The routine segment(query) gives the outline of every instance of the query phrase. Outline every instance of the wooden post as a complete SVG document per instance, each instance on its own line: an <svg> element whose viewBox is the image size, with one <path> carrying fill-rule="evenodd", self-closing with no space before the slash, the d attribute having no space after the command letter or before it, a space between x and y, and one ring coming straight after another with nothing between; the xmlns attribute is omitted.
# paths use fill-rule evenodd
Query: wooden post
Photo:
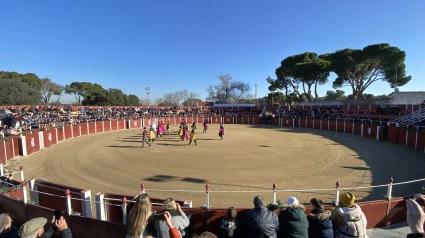
<svg viewBox="0 0 425 238"><path fill-rule="evenodd" d="M206 184L205 188L206 186L206 210L209 210L210 206L210 200L209 193L210 185L208 184Z"/></svg>
<svg viewBox="0 0 425 238"><path fill-rule="evenodd" d="M122 224L125 225L126 225L127 217L127 201L126 197L123 197L122 202L122 207L123 217Z"/></svg>
<svg viewBox="0 0 425 238"><path fill-rule="evenodd" d="M23 165L21 165L19 166L20 172L20 180L23 181L24 181L24 174L23 169Z"/></svg>
<svg viewBox="0 0 425 238"><path fill-rule="evenodd" d="M26 182L24 179L21 183L23 196L23 203L26 204L27 202L27 193L26 186Z"/></svg>
<svg viewBox="0 0 425 238"><path fill-rule="evenodd" d="M336 187L335 200L335 205L336 207L339 203L339 199L340 189L339 191L340 183L338 182L336 182L336 186L335 189Z"/></svg>
<svg viewBox="0 0 425 238"><path fill-rule="evenodd" d="M70 191L68 188L65 192L66 200L66 204L68 215L71 215L72 208L71 205L71 200Z"/></svg>
<svg viewBox="0 0 425 238"><path fill-rule="evenodd" d="M277 204L276 189L277 187L275 182L273 185L273 204Z"/></svg>
<svg viewBox="0 0 425 238"><path fill-rule="evenodd" d="M106 219L105 213L104 198L104 194L102 193L98 193L95 195L96 205L96 216L98 220L100 220L105 221Z"/></svg>

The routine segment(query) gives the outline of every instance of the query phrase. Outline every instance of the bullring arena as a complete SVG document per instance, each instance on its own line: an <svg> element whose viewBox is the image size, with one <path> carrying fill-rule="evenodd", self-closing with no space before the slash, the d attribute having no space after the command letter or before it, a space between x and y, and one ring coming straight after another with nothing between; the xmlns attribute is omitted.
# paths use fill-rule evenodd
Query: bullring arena
<svg viewBox="0 0 425 238"><path fill-rule="evenodd" d="M32 217L49 215L56 209L68 211L71 228L75 237L89 237L95 234L101 237L121 237L125 232L126 215L132 207L132 199L142 191L150 195L154 210L158 210L164 198L173 197L182 205L186 214L190 214L196 232L215 229L229 206L238 207L240 219L252 206L252 198L256 195L263 195L269 204L276 200L285 201L288 196L294 196L306 205L311 197L321 198L331 209L337 193L344 191L353 191L368 220L367 228L380 227L394 223L405 221L406 214L403 196L423 192L425 156L425 133L388 124L385 141L379 141L379 126L370 120L294 118L273 118L270 124L261 124L260 117L220 117L211 117L143 119L110 121L95 121L44 130L27 134L4 141L4 154L7 161L5 168L17 174L13 183L19 186L9 190L8 196L0 195L0 210L14 214L14 221L22 223ZM150 148L141 148L142 127L154 122L171 120L171 133L158 138ZM197 137L198 145L188 145L188 141L181 141L177 136L178 124L183 119L190 123L194 121L198 123ZM219 121L224 122L225 134L223 141L218 138ZM205 119L211 123L207 133L203 134L200 126ZM306 214L311 211L307 205ZM393 199L387 200L388 194Z"/></svg>
<svg viewBox="0 0 425 238"><path fill-rule="evenodd" d="M108 133L100 133L69 140L24 158L25 175L29 178L37 178L62 184L89 189L93 192L104 191L120 194L137 194L140 190L140 184L144 183L148 192L151 196L160 198L171 197L181 200L192 200L194 208L205 205L205 185L210 184L210 207L252 207L251 199L254 195L261 194L271 202L273 183L277 184L277 190L329 189L331 191L277 192L277 199L284 200L289 196L295 196L306 204L312 196L317 196L329 203L333 202L335 193L333 189L337 181L345 188L363 187L384 184L392 177L399 182L412 180L425 177L423 155L398 146L349 134L342 134L331 131L263 125L225 125L226 134L222 141L217 137L219 124L212 124L206 134L201 133L200 125L197 133L198 145L188 146L188 141L181 141L177 136L178 125L171 125L171 134L160 137L153 143L151 148L141 148L141 129L122 130ZM386 193L386 188L366 188L356 190L356 197L361 201L381 200ZM418 186L399 186L393 189L393 196L399 196L420 191ZM17 166L10 165L10 170L18 170ZM18 159L14 164L21 164Z"/></svg>

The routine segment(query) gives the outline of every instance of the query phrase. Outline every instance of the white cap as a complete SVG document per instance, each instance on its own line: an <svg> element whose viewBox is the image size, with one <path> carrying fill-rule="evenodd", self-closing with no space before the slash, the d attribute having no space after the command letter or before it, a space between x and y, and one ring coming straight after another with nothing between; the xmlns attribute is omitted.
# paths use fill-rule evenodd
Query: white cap
<svg viewBox="0 0 425 238"><path fill-rule="evenodd" d="M286 202L286 204L291 205L295 205L299 204L299 202L296 198L291 196L290 198L289 196Z"/></svg>

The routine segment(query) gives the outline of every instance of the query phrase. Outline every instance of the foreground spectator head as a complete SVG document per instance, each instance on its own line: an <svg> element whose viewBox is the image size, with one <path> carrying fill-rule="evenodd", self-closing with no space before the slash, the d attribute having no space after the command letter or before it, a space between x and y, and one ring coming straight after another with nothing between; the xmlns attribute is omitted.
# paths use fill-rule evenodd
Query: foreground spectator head
<svg viewBox="0 0 425 238"><path fill-rule="evenodd" d="M176 208L176 203L174 199L172 198L167 198L163 203L163 209L168 210L175 210Z"/></svg>
<svg viewBox="0 0 425 238"><path fill-rule="evenodd" d="M320 211L324 210L324 204L321 200L316 198L312 198L310 201L310 203L312 206L313 210L317 210Z"/></svg>
<svg viewBox="0 0 425 238"><path fill-rule="evenodd" d="M355 198L354 194L353 194L350 192L344 192L346 193L342 193L339 198L341 205L345 206L346 207L351 207L353 206L355 202Z"/></svg>
<svg viewBox="0 0 425 238"><path fill-rule="evenodd" d="M204 232L199 236L196 238L216 238L218 237L214 234L210 232Z"/></svg>
<svg viewBox="0 0 425 238"><path fill-rule="evenodd" d="M138 237L140 237L143 231L145 231L150 216L151 216L152 212L151 203L149 198L147 194L140 194L136 199L136 200L135 204L128 217L127 224L127 234L131 236Z"/></svg>
<svg viewBox="0 0 425 238"><path fill-rule="evenodd" d="M47 223L48 221L47 219L42 217L38 217L30 220L21 226L21 230L20 228L21 234L21 238L27 238L40 237L44 232L44 227Z"/></svg>
<svg viewBox="0 0 425 238"><path fill-rule="evenodd" d="M6 230L10 228L13 221L12 220L8 213L2 213L4 214L0 214L0 233L1 233Z"/></svg>
<svg viewBox="0 0 425 238"><path fill-rule="evenodd" d="M265 207L265 202L263 197L261 196L255 196L253 201L254 205L256 208L259 207Z"/></svg>
<svg viewBox="0 0 425 238"><path fill-rule="evenodd" d="M295 205L299 204L299 202L296 198L291 196L290 198L289 196L286 202L286 204L291 205Z"/></svg>
<svg viewBox="0 0 425 238"><path fill-rule="evenodd" d="M233 207L231 207L227 209L227 217L226 215L227 220L231 221L235 221L237 216L237 212L235 208Z"/></svg>

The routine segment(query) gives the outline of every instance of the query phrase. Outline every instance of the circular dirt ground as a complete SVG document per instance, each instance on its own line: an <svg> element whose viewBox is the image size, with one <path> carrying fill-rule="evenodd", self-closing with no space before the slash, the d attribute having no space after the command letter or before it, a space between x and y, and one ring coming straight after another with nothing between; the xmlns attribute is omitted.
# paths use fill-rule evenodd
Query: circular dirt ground
<svg viewBox="0 0 425 238"><path fill-rule="evenodd" d="M140 184L145 183L147 189L182 190L197 190L202 192L182 192L146 191L150 196L162 198L172 197L183 200L191 199L194 207L204 206L205 202L205 183L211 184L211 207L252 207L252 197L258 194L263 195L268 203L272 200L272 184L276 182L278 189L312 189L316 188L333 189L337 180L344 188L384 184L393 176L395 183L425 177L424 162L424 154L392 144L368 139L355 135L309 129L254 125L225 125L226 133L224 140L218 140L218 125L211 125L207 135L197 131L198 144L189 146L187 141L181 142L176 134L177 126L172 127L173 134L164 136L153 143L151 148L141 148L141 130L124 130L86 136L66 141L27 157L10 161L9 169L16 170L19 164L24 163L25 178L38 178L91 190L93 194L99 192L108 192L137 195L140 190ZM334 191L317 191L313 192L278 192L277 197L284 202L288 196L295 196L305 204L311 197L317 197L326 202L332 202L334 198ZM358 200L366 200L381 199L386 193L386 187L354 191ZM411 185L394 186L392 195L399 196L420 191L424 183L418 183ZM212 191L250 191L248 192L214 192Z"/></svg>

